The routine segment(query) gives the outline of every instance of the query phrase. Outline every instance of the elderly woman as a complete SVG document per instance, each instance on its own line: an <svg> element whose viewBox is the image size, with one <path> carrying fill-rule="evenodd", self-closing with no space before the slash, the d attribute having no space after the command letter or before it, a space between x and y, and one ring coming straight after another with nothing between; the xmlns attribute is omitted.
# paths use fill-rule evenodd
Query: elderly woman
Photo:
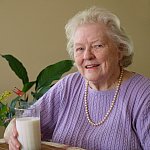
<svg viewBox="0 0 150 150"><path fill-rule="evenodd" d="M138 74L124 69L132 63L133 50L132 43L121 26L117 16L106 10L95 7L80 12L69 21L65 28L68 41L67 48L70 55L79 71L68 75L56 83L35 105L40 106L41 118L41 131L43 140L51 140L55 142L67 144L84 148L88 150L150 150L150 79ZM5 140L9 143L10 149L16 149L20 145L17 139L17 132L15 126L14 127L10 137Z"/></svg>

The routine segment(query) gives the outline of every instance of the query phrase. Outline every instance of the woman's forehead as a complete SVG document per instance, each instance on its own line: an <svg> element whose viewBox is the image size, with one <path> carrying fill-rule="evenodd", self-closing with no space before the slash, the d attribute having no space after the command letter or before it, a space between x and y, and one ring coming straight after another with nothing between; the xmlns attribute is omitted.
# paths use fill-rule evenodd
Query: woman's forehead
<svg viewBox="0 0 150 150"><path fill-rule="evenodd" d="M74 43L82 42L83 41L87 41L85 40L92 42L99 41L108 40L108 30L104 24L100 24L96 23L94 24L87 24L81 25L77 28L75 33L74 36Z"/></svg>

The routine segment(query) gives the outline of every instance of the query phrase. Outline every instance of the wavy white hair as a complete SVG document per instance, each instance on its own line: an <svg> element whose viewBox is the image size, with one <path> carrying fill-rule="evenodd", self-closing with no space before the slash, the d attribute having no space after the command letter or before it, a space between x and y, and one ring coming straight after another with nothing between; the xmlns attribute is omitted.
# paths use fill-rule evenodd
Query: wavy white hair
<svg viewBox="0 0 150 150"><path fill-rule="evenodd" d="M121 27L119 18L116 15L109 11L105 9L94 6L93 7L77 13L74 17L69 20L65 27L67 40L67 50L71 58L74 59L73 55L74 55L73 43L74 33L75 33L78 26L81 25L89 23L98 23L103 22L108 28L109 29L108 32L111 37L123 53L123 57L121 61L120 62L120 66L125 67L129 66L132 62L133 54L133 44L131 40L127 35L122 27Z"/></svg>

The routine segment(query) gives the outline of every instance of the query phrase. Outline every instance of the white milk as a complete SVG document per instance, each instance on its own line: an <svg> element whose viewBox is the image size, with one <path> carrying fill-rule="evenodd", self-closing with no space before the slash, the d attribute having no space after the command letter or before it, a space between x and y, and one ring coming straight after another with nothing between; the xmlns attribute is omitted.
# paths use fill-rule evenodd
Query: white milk
<svg viewBox="0 0 150 150"><path fill-rule="evenodd" d="M40 119L37 117L26 117L22 118L17 118L16 121L16 125L18 133L18 140L20 141L22 148L21 146L21 150L40 150L41 148L41 141L40 124Z"/></svg>

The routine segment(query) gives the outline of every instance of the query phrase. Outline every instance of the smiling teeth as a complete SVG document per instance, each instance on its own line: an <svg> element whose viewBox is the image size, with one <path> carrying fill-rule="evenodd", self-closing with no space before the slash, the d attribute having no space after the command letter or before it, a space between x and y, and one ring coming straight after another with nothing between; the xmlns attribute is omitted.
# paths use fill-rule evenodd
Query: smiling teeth
<svg viewBox="0 0 150 150"><path fill-rule="evenodd" d="M86 68L90 68L100 66L98 65L87 65Z"/></svg>

